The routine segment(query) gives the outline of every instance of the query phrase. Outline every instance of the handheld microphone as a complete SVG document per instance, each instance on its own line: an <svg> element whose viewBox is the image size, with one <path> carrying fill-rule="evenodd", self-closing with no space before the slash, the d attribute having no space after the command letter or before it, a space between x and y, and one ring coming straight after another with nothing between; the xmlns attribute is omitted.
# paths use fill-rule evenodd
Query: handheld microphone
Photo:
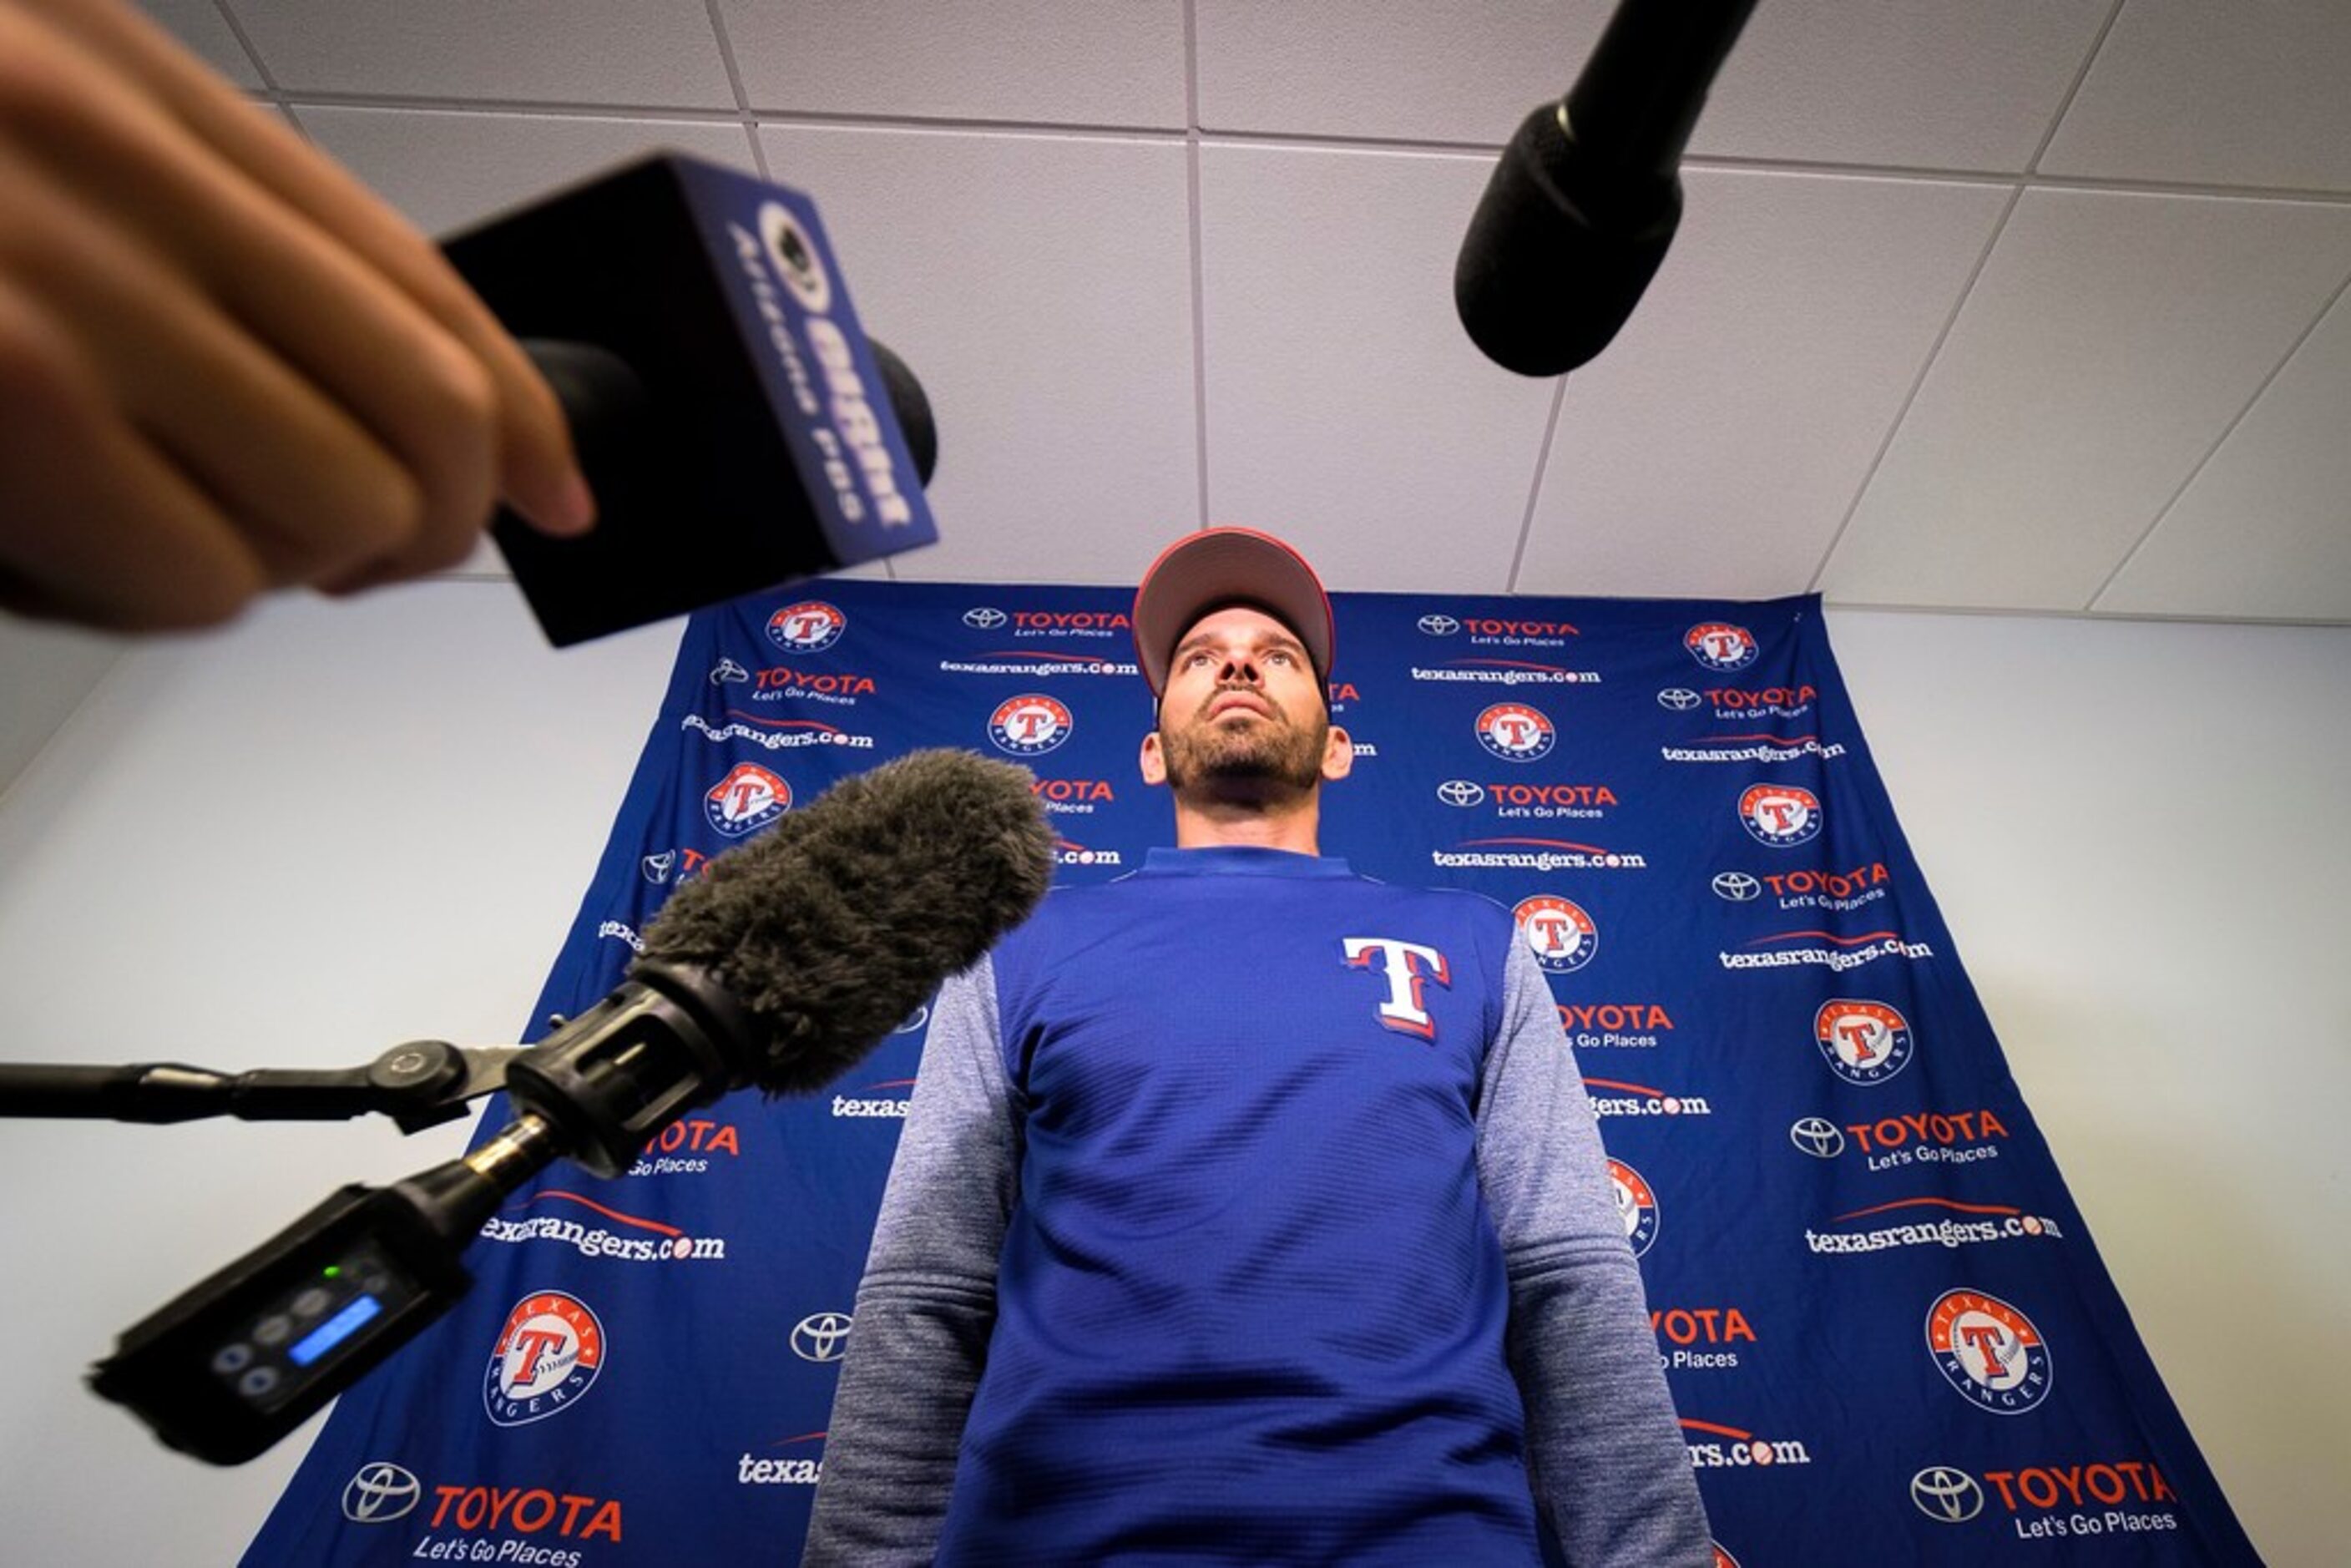
<svg viewBox="0 0 2351 1568"><path fill-rule="evenodd" d="M609 1177L623 1172L645 1142L684 1113L748 1085L775 1095L818 1090L866 1055L946 977L969 966L1035 908L1050 879L1052 840L1026 770L956 750L917 752L840 783L756 839L710 861L701 880L678 889L645 933L645 953L621 987L507 1064L505 1082L516 1119L469 1155L380 1190L349 1185L263 1246L190 1290L121 1336L116 1354L93 1368L94 1391L133 1410L169 1446L216 1464L239 1463L263 1451L435 1320L471 1286L458 1256L506 1197L560 1156Z"/></svg>
<svg viewBox="0 0 2351 1568"><path fill-rule="evenodd" d="M800 192L681 154L663 154L633 163L447 240L447 258L523 346L558 395L599 508L598 527L579 538L551 538L502 510L491 530L549 642L561 646L935 540L924 489L936 463L937 437L926 396L905 363L865 335L814 204Z"/></svg>
<svg viewBox="0 0 2351 1568"><path fill-rule="evenodd" d="M1478 206L1458 257L1454 289L1458 312L1471 339L1494 362L1520 374L1543 378L1573 370L1602 352L1628 319L1666 256L1682 214L1679 162L1712 81L1756 0L1621 0L1585 68L1563 100L1534 110L1507 145Z"/></svg>

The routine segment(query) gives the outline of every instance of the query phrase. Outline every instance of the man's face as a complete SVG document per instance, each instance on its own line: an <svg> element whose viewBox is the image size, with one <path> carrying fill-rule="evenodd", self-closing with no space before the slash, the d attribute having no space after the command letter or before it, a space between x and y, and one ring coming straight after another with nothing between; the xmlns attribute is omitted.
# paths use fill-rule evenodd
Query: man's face
<svg viewBox="0 0 2351 1568"><path fill-rule="evenodd" d="M1162 698L1158 731L1144 742L1143 764L1145 779L1183 791L1208 784L1221 792L1298 792L1312 788L1321 779L1343 777L1352 760L1352 746L1329 723L1319 679L1301 642L1280 621L1255 609L1235 606L1212 612L1194 624L1176 643Z"/></svg>

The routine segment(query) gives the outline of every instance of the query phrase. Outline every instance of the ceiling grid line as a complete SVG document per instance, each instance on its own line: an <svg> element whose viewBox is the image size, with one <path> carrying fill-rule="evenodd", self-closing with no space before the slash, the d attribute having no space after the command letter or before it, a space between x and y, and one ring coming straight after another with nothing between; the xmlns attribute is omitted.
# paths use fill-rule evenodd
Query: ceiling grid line
<svg viewBox="0 0 2351 1568"><path fill-rule="evenodd" d="M2028 181L2037 177L2040 164L2079 95L2108 38L2121 16L2128 0L2113 0L2112 5L2098 32L2088 47L2073 79L2024 166L2024 176Z"/></svg>
<svg viewBox="0 0 2351 1568"><path fill-rule="evenodd" d="M1808 583L1808 592L1821 592L1823 581L1884 464L1943 351L2028 187L2034 183L2034 172L2086 78L2127 0L2114 0L2097 33L2086 47L2072 80L2022 171L2010 176L2012 183L2009 197L1991 232L1886 430Z"/></svg>
<svg viewBox="0 0 2351 1568"><path fill-rule="evenodd" d="M1186 162L1196 458L1197 491L1196 526L1202 529L1211 526L1207 374L1206 293L1201 164L1202 141L1198 101L1197 19L1195 0L1183 0L1186 106Z"/></svg>
<svg viewBox="0 0 2351 1568"><path fill-rule="evenodd" d="M243 26L235 15L226 0L212 0L215 10L250 61L262 82L268 99L281 108L285 108L285 96Z"/></svg>
<svg viewBox="0 0 2351 1568"><path fill-rule="evenodd" d="M2000 214L1905 393L1895 414L1888 423L1845 509L1807 583L1806 592L1821 592L1823 580L1971 297L2027 187L2021 180L2011 187Z"/></svg>
<svg viewBox="0 0 2351 1568"><path fill-rule="evenodd" d="M2082 606L2084 613L2096 612L2099 602L2153 538L2195 483L2316 332L2351 287L2351 275L2334 288L2314 317L2212 442Z"/></svg>
<svg viewBox="0 0 2351 1568"><path fill-rule="evenodd" d="M716 0L705 0L706 12L736 105L736 109L761 180L772 181L761 141L757 132L757 120L750 110L740 70Z"/></svg>
<svg viewBox="0 0 2351 1568"><path fill-rule="evenodd" d="M1527 504L1519 533L1504 591L1515 595L1527 549L1531 534L1544 480L1556 439L1559 422L1565 398L1567 376L1555 376L1551 405L1529 490Z"/></svg>

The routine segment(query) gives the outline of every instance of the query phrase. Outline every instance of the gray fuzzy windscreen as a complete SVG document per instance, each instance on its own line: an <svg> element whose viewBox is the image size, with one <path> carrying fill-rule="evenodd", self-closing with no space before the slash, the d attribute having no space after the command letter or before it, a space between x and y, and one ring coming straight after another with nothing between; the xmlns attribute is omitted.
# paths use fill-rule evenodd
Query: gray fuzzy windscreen
<svg viewBox="0 0 2351 1568"><path fill-rule="evenodd" d="M700 880L678 889L645 933L645 957L705 967L774 1032L763 1061L747 1064L751 1081L770 1093L813 1092L845 1071L912 1013L944 978L971 965L1034 910L1050 880L1053 839L1026 769L963 750L921 750L837 783L805 810L790 812L759 837L712 859Z"/></svg>

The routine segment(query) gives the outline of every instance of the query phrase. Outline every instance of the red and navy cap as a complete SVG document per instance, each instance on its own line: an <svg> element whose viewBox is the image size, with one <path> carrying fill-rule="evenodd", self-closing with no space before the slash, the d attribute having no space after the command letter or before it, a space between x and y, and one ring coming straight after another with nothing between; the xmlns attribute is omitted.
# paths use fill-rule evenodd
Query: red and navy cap
<svg viewBox="0 0 2351 1568"><path fill-rule="evenodd" d="M1140 664L1155 697L1164 693L1174 648L1186 632L1211 609L1243 602L1259 607L1285 623L1304 646L1319 679L1328 679L1335 638L1330 600L1314 570L1298 551L1272 535L1242 527L1215 527L1187 535L1163 552L1144 575L1130 622Z"/></svg>

